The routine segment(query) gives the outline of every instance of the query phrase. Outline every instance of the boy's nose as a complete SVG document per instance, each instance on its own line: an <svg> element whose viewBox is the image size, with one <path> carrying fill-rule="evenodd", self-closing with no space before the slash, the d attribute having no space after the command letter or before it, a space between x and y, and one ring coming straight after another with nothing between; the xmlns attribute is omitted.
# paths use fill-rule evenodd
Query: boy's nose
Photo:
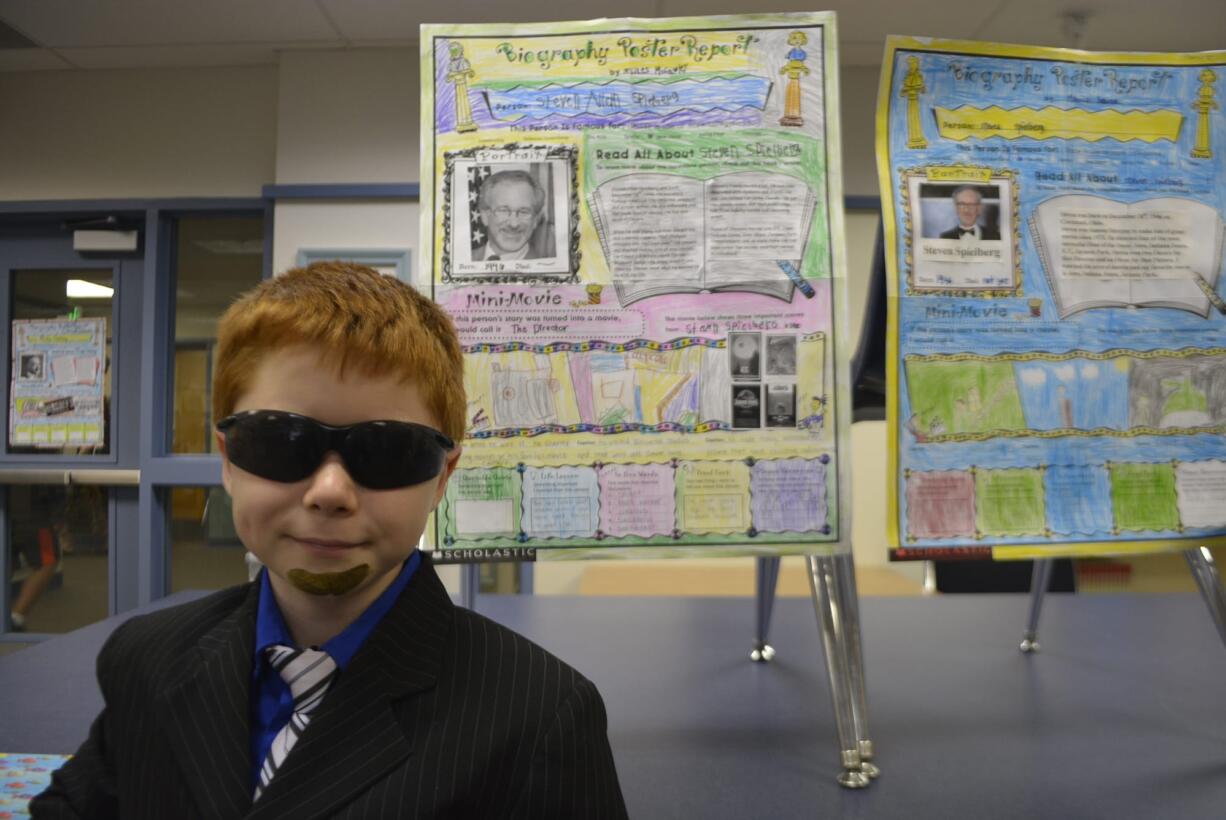
<svg viewBox="0 0 1226 820"><path fill-rule="evenodd" d="M357 504L357 485L346 469L338 453L328 453L320 467L308 478L309 484L303 498L304 505L327 514L343 514L355 511Z"/></svg>

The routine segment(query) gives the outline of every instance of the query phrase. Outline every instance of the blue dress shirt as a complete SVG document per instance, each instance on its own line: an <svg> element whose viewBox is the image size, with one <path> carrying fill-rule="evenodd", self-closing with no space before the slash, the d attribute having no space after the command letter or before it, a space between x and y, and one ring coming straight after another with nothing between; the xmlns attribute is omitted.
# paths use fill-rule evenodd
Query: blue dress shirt
<svg viewBox="0 0 1226 820"><path fill-rule="evenodd" d="M266 660L264 650L273 645L296 646L276 601L265 569L261 571L251 691L251 729L250 734L253 790L258 781L259 771L276 735L289 721L292 714L293 700L290 688ZM421 552L414 550L391 585L347 628L318 648L326 652L336 664L339 672L343 671L383 617L392 607L409 582L421 561Z"/></svg>

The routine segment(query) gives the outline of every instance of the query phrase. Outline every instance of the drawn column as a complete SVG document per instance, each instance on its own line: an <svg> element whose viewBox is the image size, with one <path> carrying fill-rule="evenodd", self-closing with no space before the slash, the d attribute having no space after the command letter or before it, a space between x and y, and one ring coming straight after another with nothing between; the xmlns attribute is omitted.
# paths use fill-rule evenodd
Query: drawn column
<svg viewBox="0 0 1226 820"><path fill-rule="evenodd" d="M1200 73L1199 78L1202 84L1199 90L1197 99L1193 104L1193 109L1197 114L1197 131L1195 145L1191 153L1192 158L1212 158L1210 143L1210 113L1220 108L1219 104L1214 98L1213 84L1217 79L1215 74L1212 70L1206 69Z"/></svg>
<svg viewBox="0 0 1226 820"><path fill-rule="evenodd" d="M807 35L800 31L794 31L789 36L787 42L792 48L787 55L787 63L781 68L780 73L788 77L785 95L785 112L779 121L780 125L795 127L803 126L803 119L801 115L801 91L800 78L811 73L804 63L808 56L801 46L807 45Z"/></svg>
<svg viewBox="0 0 1226 820"><path fill-rule="evenodd" d="M908 149L922 149L927 148L927 143L924 138L922 124L920 116L919 96L927 91L917 57L912 56L908 60L908 71L904 78L900 95L907 100Z"/></svg>
<svg viewBox="0 0 1226 820"><path fill-rule="evenodd" d="M468 82L476 75L464 55L463 48L459 43L451 43L449 47L449 62L447 79L455 85L456 131L460 133L469 132L477 130L477 126L472 119L472 110L468 95Z"/></svg>

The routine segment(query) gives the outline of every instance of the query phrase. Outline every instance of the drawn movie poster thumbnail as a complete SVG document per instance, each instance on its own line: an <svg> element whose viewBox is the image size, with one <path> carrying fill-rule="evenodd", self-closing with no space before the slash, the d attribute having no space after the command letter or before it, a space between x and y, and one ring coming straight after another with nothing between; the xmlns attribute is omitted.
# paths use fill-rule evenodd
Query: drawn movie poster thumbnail
<svg viewBox="0 0 1226 820"><path fill-rule="evenodd" d="M577 246L577 207L575 149L570 146L505 146L448 153L444 193L446 237L443 262L445 279L473 280L514 278L527 280L569 277L573 272L571 248Z"/></svg>
<svg viewBox="0 0 1226 820"><path fill-rule="evenodd" d="M766 349L765 372L766 376L796 376L797 348L797 337L793 335L766 335Z"/></svg>
<svg viewBox="0 0 1226 820"><path fill-rule="evenodd" d="M912 293L963 293L990 296L1015 295L1020 282L1014 251L1016 193L1011 175L993 175L982 181L934 181L930 175L939 168L907 174L907 208L912 228L908 236L908 284Z"/></svg>
<svg viewBox="0 0 1226 820"><path fill-rule="evenodd" d="M731 377L736 380L759 379L761 375L761 333L742 333L734 332L729 334L727 342Z"/></svg>
<svg viewBox="0 0 1226 820"><path fill-rule="evenodd" d="M758 384L733 384L731 388L732 410L732 424L733 428L761 428L761 405L762 387Z"/></svg>
<svg viewBox="0 0 1226 820"><path fill-rule="evenodd" d="M797 427L796 410L796 388L794 384L766 384L766 394L765 427L792 428Z"/></svg>

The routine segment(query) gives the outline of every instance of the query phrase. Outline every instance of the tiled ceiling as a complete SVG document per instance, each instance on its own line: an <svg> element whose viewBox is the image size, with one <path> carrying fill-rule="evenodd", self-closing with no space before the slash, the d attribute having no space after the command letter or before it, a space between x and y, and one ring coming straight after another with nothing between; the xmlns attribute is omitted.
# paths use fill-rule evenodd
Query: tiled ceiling
<svg viewBox="0 0 1226 820"><path fill-rule="evenodd" d="M511 3L500 0L450 0L444 3L409 0L36 0L0 0L0 71L92 69L173 66L208 66L274 63L285 50L415 46L421 22L523 22L629 16L652 17L742 13L762 10L759 0L593 0L539 0ZM839 13L840 53L844 66L878 66L887 33L1113 50L1180 51L1226 49L1226 4L1219 0L1007 0L912 2L907 0L839 0L826 5ZM812 11L814 3L802 0L770 0L770 11Z"/></svg>

